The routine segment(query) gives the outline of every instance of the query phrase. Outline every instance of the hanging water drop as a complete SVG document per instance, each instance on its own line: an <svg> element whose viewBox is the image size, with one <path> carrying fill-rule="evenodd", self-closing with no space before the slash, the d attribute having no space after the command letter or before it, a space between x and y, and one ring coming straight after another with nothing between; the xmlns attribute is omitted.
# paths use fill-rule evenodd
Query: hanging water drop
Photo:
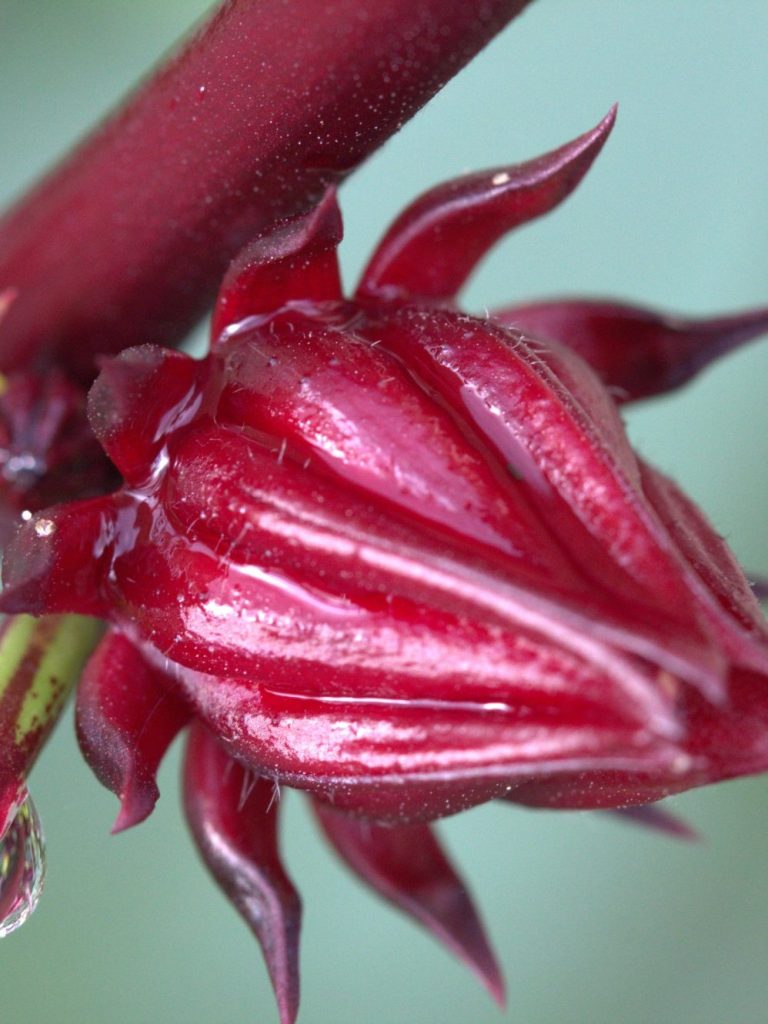
<svg viewBox="0 0 768 1024"><path fill-rule="evenodd" d="M45 873L45 861L44 838L40 819L28 793L0 844L0 938L7 936L20 927L35 910L43 888Z"/></svg>

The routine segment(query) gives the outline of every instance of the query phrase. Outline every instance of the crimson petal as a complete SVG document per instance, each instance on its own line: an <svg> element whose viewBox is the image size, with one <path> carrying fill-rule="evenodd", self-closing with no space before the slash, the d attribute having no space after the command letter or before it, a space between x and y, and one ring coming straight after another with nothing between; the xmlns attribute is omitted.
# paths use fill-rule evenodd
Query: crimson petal
<svg viewBox="0 0 768 1024"><path fill-rule="evenodd" d="M189 707L175 694L173 680L147 662L132 642L123 634L110 629L87 663L77 692L76 721L78 739L82 753L99 780L120 798L121 806L112 832L119 832L144 820L152 811L159 795L155 777L157 769L169 745L190 718Z"/></svg>
<svg viewBox="0 0 768 1024"><path fill-rule="evenodd" d="M556 150L526 163L475 173L437 186L416 199L395 221L386 233L363 274L357 293L359 298L392 298L408 296L440 301L453 299L481 258L505 234L517 227L550 211L568 196L581 181L605 142L613 126L616 110L615 106L595 128Z"/></svg>
<svg viewBox="0 0 768 1024"><path fill-rule="evenodd" d="M478 913L464 883L444 853L433 830L428 825L384 826L360 820L337 810L318 800L312 800L313 809L326 836L342 860L372 889L421 924L477 975L500 1005L504 1005L504 983Z"/></svg>
<svg viewBox="0 0 768 1024"><path fill-rule="evenodd" d="M203 388L199 383L207 367L206 362L193 360L189 356L153 345L144 345L126 350L118 356L104 361L101 372L88 395L88 413L91 426L99 441L128 483L141 483L150 472L154 460L162 450L167 433L179 428L199 413L203 400Z"/></svg>
<svg viewBox="0 0 768 1024"><path fill-rule="evenodd" d="M229 757L212 735L197 723L190 729L184 765L184 806L189 826L205 863L218 883L247 923L260 943L276 996L281 1024L293 1024L297 1014L299 998L298 951L301 909L299 897L283 868L278 849L277 830L279 806L273 781L258 777Z"/></svg>
<svg viewBox="0 0 768 1024"><path fill-rule="evenodd" d="M667 660L671 652L668 644L657 644L646 656L695 683L712 698L723 697L722 665L699 606L700 593L691 587L691 574L642 491L640 469L612 402L589 367L566 349L535 345L497 326L446 310L412 308L393 311L368 331L400 357L417 379L440 394L458 421L526 481L543 517L564 540L584 573L598 588L615 589L620 605L633 602L662 611L671 622L684 623L687 637L699 645L674 666Z"/></svg>
<svg viewBox="0 0 768 1024"><path fill-rule="evenodd" d="M558 342L570 348L587 361L611 390L617 402L622 403L664 393L683 385L715 359L768 332L768 308L720 317L695 319L679 317L636 306L599 299L564 299L519 305L495 311L490 315L495 322L530 335Z"/></svg>
<svg viewBox="0 0 768 1024"><path fill-rule="evenodd" d="M396 700L371 698L309 697L273 691L246 679L209 676L187 669L178 678L195 710L234 755L258 772L310 791L338 807L378 820L400 824L433 819L493 798L533 776L615 769L668 775L680 761L681 747L653 736L644 727L534 714L521 707L443 700Z"/></svg>
<svg viewBox="0 0 768 1024"><path fill-rule="evenodd" d="M725 648L737 665L768 673L768 625L755 594L727 545L715 532L700 511L672 480L650 466L640 462L644 490L651 500L655 510L688 565L693 567L692 586L700 590L700 604Z"/></svg>

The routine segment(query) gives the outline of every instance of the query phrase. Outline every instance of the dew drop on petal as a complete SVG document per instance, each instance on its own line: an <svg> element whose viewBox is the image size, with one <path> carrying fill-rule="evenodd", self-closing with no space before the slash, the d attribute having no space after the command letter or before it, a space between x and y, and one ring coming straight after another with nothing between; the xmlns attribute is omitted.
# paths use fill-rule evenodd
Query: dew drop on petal
<svg viewBox="0 0 768 1024"><path fill-rule="evenodd" d="M45 873L44 837L39 817L28 792L13 821L0 842L0 938L7 936L23 925L36 908L43 888Z"/></svg>

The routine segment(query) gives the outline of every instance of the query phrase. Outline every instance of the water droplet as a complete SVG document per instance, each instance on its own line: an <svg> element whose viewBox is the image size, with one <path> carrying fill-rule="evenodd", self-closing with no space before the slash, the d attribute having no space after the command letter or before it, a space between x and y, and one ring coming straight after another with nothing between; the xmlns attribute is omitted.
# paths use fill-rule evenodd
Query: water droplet
<svg viewBox="0 0 768 1024"><path fill-rule="evenodd" d="M37 521L34 528L37 536L43 538L51 536L55 531L56 527L54 522L50 519L42 518Z"/></svg>
<svg viewBox="0 0 768 1024"><path fill-rule="evenodd" d="M0 938L7 936L20 927L35 910L43 888L45 872L44 838L40 819L28 793L0 844Z"/></svg>

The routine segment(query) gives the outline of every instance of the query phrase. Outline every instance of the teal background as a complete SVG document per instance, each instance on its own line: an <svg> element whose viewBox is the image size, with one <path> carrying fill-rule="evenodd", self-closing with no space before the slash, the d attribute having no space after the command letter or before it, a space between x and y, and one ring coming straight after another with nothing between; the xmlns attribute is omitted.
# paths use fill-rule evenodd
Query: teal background
<svg viewBox="0 0 768 1024"><path fill-rule="evenodd" d="M696 314L766 303L768 259L768 7L763 0L539 0L342 190L347 230L343 260L350 281L387 220L418 190L462 171L525 159L565 141L595 123L615 99L622 103L617 129L587 180L562 209L498 246L467 294L473 309L555 292L610 294ZM672 804L704 837L698 845L675 843L595 814L557 814L485 806L439 826L472 885L509 978L509 1008L501 1014L469 975L407 921L369 896L332 860L293 792L286 797L285 848L290 869L305 898L302 1015L305 1024L500 1024L501 1020L523 1024L757 1024L768 1016L768 834L765 817L768 782L757 778L686 795ZM0 945L0 1019L8 1024L235 1024L277 1020L259 953L243 925L207 879L188 841L176 799L177 749L162 770L163 799L150 822L134 832L111 839L107 833L117 807L80 761L69 720L64 721L32 776L32 789L48 833L49 876L41 907L27 927ZM0 200L9 200L93 121L208 6L200 0L0 0ZM765 510L768 493L766 411L768 343L737 354L679 395L633 412L629 428L638 447L684 483L751 568L768 573Z"/></svg>

